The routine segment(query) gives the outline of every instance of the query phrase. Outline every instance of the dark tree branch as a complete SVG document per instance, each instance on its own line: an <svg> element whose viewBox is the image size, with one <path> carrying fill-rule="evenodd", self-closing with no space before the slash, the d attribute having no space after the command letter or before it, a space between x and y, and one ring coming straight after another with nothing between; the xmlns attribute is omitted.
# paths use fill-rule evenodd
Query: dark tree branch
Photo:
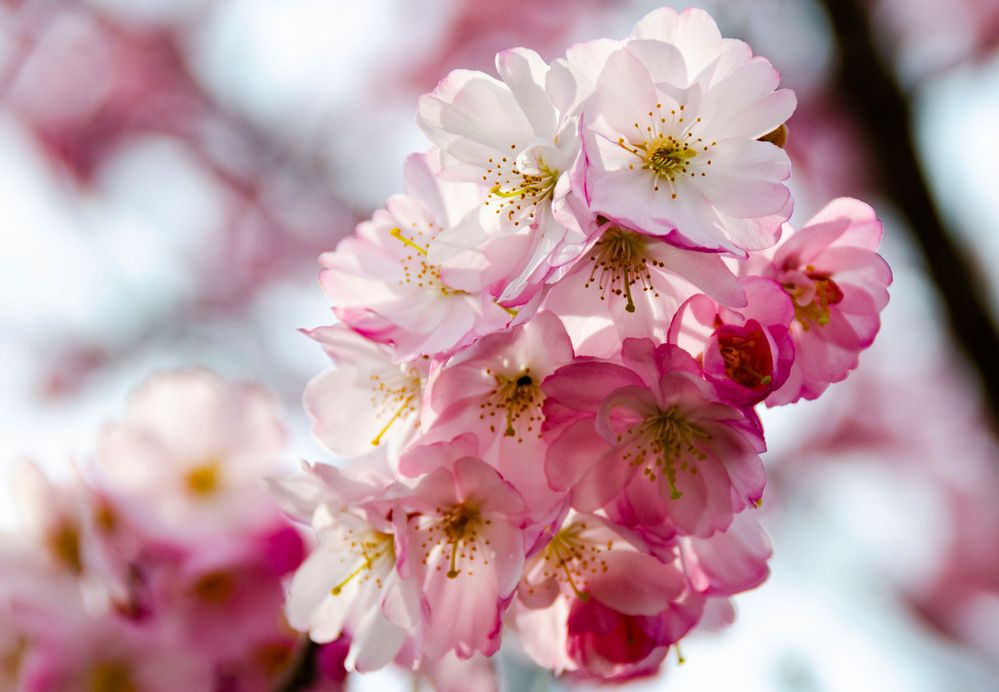
<svg viewBox="0 0 999 692"><path fill-rule="evenodd" d="M859 0L821 0L831 21L840 54L837 88L859 122L882 191L905 219L922 254L929 274L938 290L954 340L978 373L993 422L999 412L999 335L974 270L946 228L932 198L916 151L910 102L897 81L893 70L878 52L876 40L867 13Z"/></svg>
<svg viewBox="0 0 999 692"><path fill-rule="evenodd" d="M290 668L284 681L276 688L276 692L298 692L308 689L316 683L318 674L316 664L316 656L320 647L307 638L297 658Z"/></svg>

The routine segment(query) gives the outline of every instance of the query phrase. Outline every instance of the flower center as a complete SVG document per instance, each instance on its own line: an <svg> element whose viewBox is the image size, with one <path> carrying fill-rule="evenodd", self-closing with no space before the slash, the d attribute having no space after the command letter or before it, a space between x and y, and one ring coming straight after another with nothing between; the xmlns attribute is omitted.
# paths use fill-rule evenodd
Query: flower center
<svg viewBox="0 0 999 692"><path fill-rule="evenodd" d="M550 199L553 195L560 172L547 166L542 160L538 159L538 171L533 173L522 171L518 168L517 164L506 156L489 157L486 173L481 178L487 184L491 183L485 205L494 208L496 214L501 215L516 227L523 223L530 223L534 221L538 206ZM516 145L511 145L512 150L516 150Z"/></svg>
<svg viewBox="0 0 999 692"><path fill-rule="evenodd" d="M647 154L645 158L645 167L651 170L660 178L667 178L674 182L676 177L687 172L689 160L696 156L695 150L669 136L664 139L659 139L653 143L647 145Z"/></svg>
<svg viewBox="0 0 999 692"><path fill-rule="evenodd" d="M686 419L675 406L664 411L660 411L648 417L639 424L633 447L623 455L623 459L634 465L644 465L643 474L651 481L656 481L658 477L664 476L671 490L671 499L679 499L683 496L676 486L677 471L685 471L693 475L697 474L696 462L705 460L708 455L698 447L704 441L712 437L700 427Z"/></svg>
<svg viewBox="0 0 999 692"><path fill-rule="evenodd" d="M126 663L116 661L98 663L91 671L89 678L89 691L94 692L136 692L138 688L133 679L130 667Z"/></svg>
<svg viewBox="0 0 999 692"><path fill-rule="evenodd" d="M196 497L205 498L217 492L221 484L220 461L215 458L210 458L188 471L185 477L185 486L190 493Z"/></svg>
<svg viewBox="0 0 999 692"><path fill-rule="evenodd" d="M522 441L525 433L530 434L536 430L540 436L540 424L542 420L541 405L543 398L540 388L540 382L532 375L529 367L514 376L501 375L487 368L486 373L493 376L496 382L496 386L490 395L480 405L480 420L485 420L487 416L494 418L502 413L505 423L504 436L518 437L518 442ZM517 427L521 420L526 421L525 431L518 431ZM496 433L496 424L491 422L490 430Z"/></svg>
<svg viewBox="0 0 999 692"><path fill-rule="evenodd" d="M801 288L792 284L785 284L784 288L792 298L796 319L801 325L803 330L808 331L813 325L821 327L829 323L831 315L830 306L840 303L844 297L842 290L828 275L816 271L812 264L805 267L805 275L812 281L814 289L814 296L811 302L803 306L798 302L803 292Z"/></svg>
<svg viewBox="0 0 999 692"><path fill-rule="evenodd" d="M622 136L617 139L617 145L635 155L640 160L639 167L651 171L655 179L653 190L658 191L665 182L673 200L677 198L676 182L685 177L703 177L707 175L706 170L699 165L694 171L693 160L703 161L706 166L711 166L712 160L701 155L706 153L718 143L705 144L702 137L698 137L694 131L701 121L700 116L690 119L685 112L686 106L680 105L666 112L661 103L657 103L655 109L647 112L649 124L643 126L637 121L632 124L636 132L631 140ZM634 171L636 164L630 163L628 168Z"/></svg>
<svg viewBox="0 0 999 692"><path fill-rule="evenodd" d="M425 234L413 223L412 237L407 237L399 227L392 228L389 232L391 236L416 253L404 256L401 260L403 271L403 276L400 280L401 284L430 289L438 291L445 296L465 293L448 287L442 280L440 267L429 263L425 260L429 253L428 249L417 241ZM429 241L437 235L435 231ZM430 224L431 230L434 224Z"/></svg>
<svg viewBox="0 0 999 692"><path fill-rule="evenodd" d="M50 550L57 562L74 573L79 574L83 571L80 531L76 525L68 521L63 521L49 534L48 541Z"/></svg>
<svg viewBox="0 0 999 692"><path fill-rule="evenodd" d="M360 579L359 583L365 583L373 578L375 585L380 589L382 585L385 569L374 570L378 566L395 566L394 538L391 534L375 531L367 531L357 536L353 530L348 529L347 534L349 541L349 555L355 559L357 566L342 580L331 589L331 594L338 597L345 586L356 578ZM342 561L348 558L341 558Z"/></svg>
<svg viewBox="0 0 999 692"><path fill-rule="evenodd" d="M191 587L191 594L204 603L217 605L228 602L236 590L236 578L231 574L224 571L213 571L200 576Z"/></svg>
<svg viewBox="0 0 999 692"><path fill-rule="evenodd" d="M646 252L650 239L639 233L612 226L604 232L587 257L592 264L591 273L584 286L588 288L595 283L600 292L600 299L605 300L608 293L615 296L626 296L626 311L635 312L635 305L632 294L632 286L636 284L643 291L652 291L655 298L659 296L652 283L652 276L648 265L663 268L665 264L648 256Z"/></svg>
<svg viewBox="0 0 999 692"><path fill-rule="evenodd" d="M727 325L718 329L717 336L720 351L728 377L742 386L752 389L768 386L772 380L773 362L769 344L758 322L743 328Z"/></svg>
<svg viewBox="0 0 999 692"><path fill-rule="evenodd" d="M455 580L462 572L462 565L467 574L473 574L469 564L475 564L479 550L478 543L483 526L491 524L491 520L483 518L479 506L467 502L463 502L446 508L435 508L436 517L426 517L426 524L419 529L426 532L426 539L419 545L424 551L422 562L426 566L435 561L439 561L434 567L436 571L442 571L446 568L446 577ZM482 558L482 564L487 565L489 560ZM484 539L485 545L490 545L490 540Z"/></svg>
<svg viewBox="0 0 999 692"><path fill-rule="evenodd" d="M554 535L544 552L545 568L543 574L544 578L555 578L564 581L578 597L584 601L589 600L589 594L586 589L589 577L607 570L606 561L599 557L601 553L612 548L613 542L598 544L583 535L587 527L583 522L564 527Z"/></svg>

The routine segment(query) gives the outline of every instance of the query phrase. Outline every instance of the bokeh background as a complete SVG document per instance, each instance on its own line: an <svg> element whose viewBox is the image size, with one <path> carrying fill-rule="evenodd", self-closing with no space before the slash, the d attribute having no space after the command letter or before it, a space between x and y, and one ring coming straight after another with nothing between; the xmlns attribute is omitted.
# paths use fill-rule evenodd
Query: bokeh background
<svg viewBox="0 0 999 692"><path fill-rule="evenodd" d="M286 457L324 460L299 403L303 385L327 365L325 355L295 330L332 321L316 279L318 252L330 248L400 186L403 157L428 145L415 125L415 100L455 66L490 70L495 51L523 44L551 60L576 40L624 35L643 14L659 5L701 6L713 13L726 35L743 38L771 60L800 98L789 143L799 224L835 195L857 195L874 204L886 224L884 252L896 275L880 338L847 382L833 386L820 401L767 412L769 482L763 518L776 546L770 582L737 600L738 621L725 632L695 637L683 649L688 662L634 689L830 692L876 690L935 692L999 689L999 341L999 0L723 0L683 3L621 0L3 0L0 17L0 475L26 455L63 477L73 462L86 463L100 424L120 413L127 392L157 368L198 365L261 382L281 396L294 440ZM408 684L400 673L384 672L352 683L355 689L396 689ZM546 689L547 681L520 669L517 684ZM9 499L0 492L0 525L14 521Z"/></svg>

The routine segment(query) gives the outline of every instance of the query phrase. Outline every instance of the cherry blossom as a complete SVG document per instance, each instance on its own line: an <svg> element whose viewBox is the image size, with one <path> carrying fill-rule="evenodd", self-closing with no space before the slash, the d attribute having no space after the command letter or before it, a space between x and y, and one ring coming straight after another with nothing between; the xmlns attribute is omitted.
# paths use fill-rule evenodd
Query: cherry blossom
<svg viewBox="0 0 999 692"><path fill-rule="evenodd" d="M395 505L394 515L400 540L399 575L419 583L428 605L420 632L420 655L434 661L451 650L461 658L468 658L476 653L492 655L499 649L501 634L501 614L516 588L524 564L526 508L520 494L491 467L480 459L469 456L457 456L465 450L440 448L441 466L422 477L411 491L401 494Z"/></svg>
<svg viewBox="0 0 999 692"><path fill-rule="evenodd" d="M442 279L441 268L429 255L429 249L438 234L450 227L461 194L445 194L454 187L438 187L429 157L414 155L406 162L407 193L391 197L383 210L377 211L371 220L359 224L354 235L341 241L336 250L321 256L321 282L337 316L353 329L373 340L394 345L397 359L410 360L421 355L435 355L464 345L479 335L502 328L510 321L510 315L485 292L463 290Z"/></svg>
<svg viewBox="0 0 999 692"><path fill-rule="evenodd" d="M638 23L631 39L608 55L582 110L581 123L583 154L578 160L573 189L584 196L588 208L629 227L666 237L680 246L728 251L738 255L772 246L791 210L790 194L784 183L790 172L787 156L775 145L758 139L780 126L790 116L796 102L791 91L776 89L779 77L767 60L752 55L745 44L722 39L712 19L700 10L688 10L681 15L662 8Z"/></svg>
<svg viewBox="0 0 999 692"><path fill-rule="evenodd" d="M268 506L258 478L275 470L284 442L284 432L276 413L276 403L269 394L253 385L227 382L211 372L194 370L160 374L151 378L134 393L123 421L108 425L102 432L98 457L109 493L128 498L121 503L149 524L149 528L167 535L177 532L205 535L265 524L274 516L259 505Z"/></svg>
<svg viewBox="0 0 999 692"><path fill-rule="evenodd" d="M348 631L351 639L345 663L348 670L369 671L385 666L397 655L406 641L409 630L417 625L423 607L417 584L412 579L403 579L397 571L397 545L396 530L388 511L390 481L339 470L334 467L318 465L310 469L311 483L296 483L290 479L277 482L286 507L312 527L320 544L297 570L291 582L286 612L290 626L308 633L313 642L331 643Z"/></svg>
<svg viewBox="0 0 999 692"><path fill-rule="evenodd" d="M669 320L683 301L698 292L707 292L725 305L744 306L746 298L734 275L718 255L679 248L656 236L634 231L598 216L590 221L596 228L584 253L546 294L542 307L559 315L571 335L578 354L609 358L616 354L624 338L650 338L663 341Z"/></svg>
<svg viewBox="0 0 999 692"><path fill-rule="evenodd" d="M716 386L727 401L737 405L754 405L781 387L788 377L795 355L794 347L789 330L794 314L792 303L781 286L768 279L754 277L743 279L748 305L735 311L719 305L704 295L696 295L684 303L673 317L668 339L699 358L705 378Z"/></svg>
<svg viewBox="0 0 999 692"><path fill-rule="evenodd" d="M736 617L732 598L765 582L772 546L754 511L763 502L765 437L756 407L812 399L848 375L877 334L892 272L878 254L882 228L872 208L854 199L836 199L797 232L787 222L793 208L785 143L796 100L771 64L740 40L724 38L707 12L659 9L642 18L627 37L580 42L549 63L526 47L497 54L497 76L455 69L418 102L417 121L432 147L405 160L404 187L320 260L319 282L336 322L301 331L324 349L332 366L307 383L302 397L315 440L333 460L302 459L297 473L282 474L284 435L275 398L259 387L200 370L157 374L137 389L120 419L103 427L94 455L85 455L67 482L52 482L31 463L20 468L14 489L25 525L19 535L0 538L0 686L29 689L343 689L349 676L394 665L442 690L495 690L505 684L493 658L510 635L533 662L572 682L615 683L656 674L691 632L722 628Z"/></svg>
<svg viewBox="0 0 999 692"><path fill-rule="evenodd" d="M745 265L745 271L757 271L782 285L792 300L795 318L791 326L796 354L787 382L766 400L769 405L790 403L800 398L815 399L832 383L843 380L858 363L859 353L871 345L880 327L880 312L887 303L892 274L888 265L877 252L882 237L882 225L869 205L854 199L840 198L831 202L798 231L786 227L787 237L774 252L772 262L763 257L753 257Z"/></svg>
<svg viewBox="0 0 999 692"><path fill-rule="evenodd" d="M427 454L419 447L451 440L461 435L474 435L478 443L470 453L489 462L517 489L529 506L532 523L551 521L564 503L560 495L553 492L532 461L543 456L545 447L541 438L543 394L541 383L559 367L572 361L573 350L562 324L553 313L540 313L527 323L500 334L488 336L452 359L432 379L426 396L433 418L425 426L419 439L401 458L400 471L409 476L430 472L439 461L435 456Z"/></svg>
<svg viewBox="0 0 999 692"><path fill-rule="evenodd" d="M700 368L689 354L670 344L656 347L651 341L630 339L623 343L622 364L594 361L576 363L563 367L545 383L545 438L550 441L544 469L552 488L570 491L574 508L591 512L617 500L631 506L640 523L653 525L668 519L680 533L707 537L729 525L734 514L759 502L764 487L763 467L758 455L764 445L753 422L742 411L722 402L711 386L700 379Z"/></svg>
<svg viewBox="0 0 999 692"><path fill-rule="evenodd" d="M441 236L431 251L430 259L441 262L446 272L459 270L470 257L481 253L491 267L481 278L501 303L514 307L526 303L554 269L564 262L564 255L574 256L583 240L579 229L567 223L562 208L570 187L567 173L580 150L574 121L562 122L544 84L550 67L532 50L512 49L498 54L495 61L500 80L476 71L454 70L418 103L418 121L425 134L444 154L442 176L449 180L470 182L480 185L479 208Z"/></svg>
<svg viewBox="0 0 999 692"><path fill-rule="evenodd" d="M575 514L554 534L548 544L528 562L518 593L518 604L514 616L518 631L530 656L540 664L557 672L569 671L602 680L621 680L654 672L672 644L695 623L691 618L684 627L674 620L672 628L664 626L671 603L681 598L685 587L679 561L675 559L663 561L649 554L641 542L623 535L599 515Z"/></svg>
<svg viewBox="0 0 999 692"><path fill-rule="evenodd" d="M307 384L304 394L305 407L314 422L313 434L330 452L343 457L359 456L369 452L385 442L389 447L397 448L404 444L418 427L422 392L429 365L424 359L400 363L395 362L392 351L388 346L368 340L342 324L314 329L306 333L321 345L336 367L316 377Z"/></svg>

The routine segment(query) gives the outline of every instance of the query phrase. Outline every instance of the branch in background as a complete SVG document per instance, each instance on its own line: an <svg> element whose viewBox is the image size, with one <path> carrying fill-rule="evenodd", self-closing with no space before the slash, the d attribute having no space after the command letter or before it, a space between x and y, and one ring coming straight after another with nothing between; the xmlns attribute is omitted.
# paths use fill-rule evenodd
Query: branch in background
<svg viewBox="0 0 999 692"><path fill-rule="evenodd" d="M320 646L306 637L305 643L301 650L297 659L290 668L288 676L283 683L277 688L277 692L297 692L308 689L316 683L318 675L316 657Z"/></svg>
<svg viewBox="0 0 999 692"><path fill-rule="evenodd" d="M935 284L946 312L947 322L956 343L978 373L993 421L999 420L999 335L973 268L946 229L932 198L916 151L910 102L890 69L879 54L868 14L857 0L821 0L831 22L840 55L837 89L854 113L872 156L881 189L906 221L922 254L930 277Z"/></svg>

